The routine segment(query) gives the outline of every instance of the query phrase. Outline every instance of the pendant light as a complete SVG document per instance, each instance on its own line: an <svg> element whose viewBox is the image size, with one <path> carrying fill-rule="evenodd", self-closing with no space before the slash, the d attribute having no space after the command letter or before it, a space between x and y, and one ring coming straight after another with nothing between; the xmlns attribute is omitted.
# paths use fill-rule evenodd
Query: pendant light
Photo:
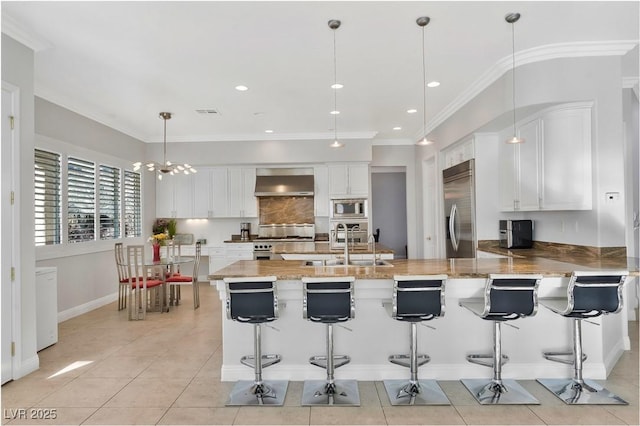
<svg viewBox="0 0 640 426"><path fill-rule="evenodd" d="M183 173L186 175L197 172L196 169L188 164L182 164L176 165L167 160L166 151L167 151L166 132L166 124L167 120L171 119L172 115L170 112L160 112L159 117L164 120L163 135L163 163L150 162L146 163L147 171L153 172L158 171L158 179L161 180L164 174L175 175L173 174ZM133 164L135 171L139 170L142 164L140 161Z"/></svg>
<svg viewBox="0 0 640 426"><path fill-rule="evenodd" d="M513 120L513 136L506 140L505 143L512 144L519 144L525 142L524 138L517 137L516 124L516 109L515 105L516 89L515 62L515 33L514 24L518 21L520 17L520 13L510 13L505 16L505 21L511 24L512 34L512 98Z"/></svg>
<svg viewBox="0 0 640 426"><path fill-rule="evenodd" d="M328 21L328 25L333 31L333 61L334 83L331 87L333 91L334 105L333 111L330 111L334 118L334 141L330 145L330 147L335 148L340 148L345 145L339 141L337 135L337 116L339 112L337 108L337 90L343 86L337 83L336 39L336 30L341 26L341 21L333 19Z"/></svg>
<svg viewBox="0 0 640 426"><path fill-rule="evenodd" d="M426 92L427 88L426 73L425 44L425 26L430 22L430 18L426 16L417 18L416 22L422 29L422 63L423 97L423 130L424 134L423 138L416 143L417 145L424 146L429 145L433 143L433 141L427 139L426 130Z"/></svg>

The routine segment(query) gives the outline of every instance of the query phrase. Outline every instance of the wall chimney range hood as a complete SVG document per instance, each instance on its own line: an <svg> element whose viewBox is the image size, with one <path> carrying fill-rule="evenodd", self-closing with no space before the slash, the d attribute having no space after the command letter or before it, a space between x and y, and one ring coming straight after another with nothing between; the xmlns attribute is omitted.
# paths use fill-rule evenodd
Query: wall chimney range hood
<svg viewBox="0 0 640 426"><path fill-rule="evenodd" d="M314 181L313 168L258 168L256 171L256 179L255 196L259 197L286 196L314 196Z"/></svg>

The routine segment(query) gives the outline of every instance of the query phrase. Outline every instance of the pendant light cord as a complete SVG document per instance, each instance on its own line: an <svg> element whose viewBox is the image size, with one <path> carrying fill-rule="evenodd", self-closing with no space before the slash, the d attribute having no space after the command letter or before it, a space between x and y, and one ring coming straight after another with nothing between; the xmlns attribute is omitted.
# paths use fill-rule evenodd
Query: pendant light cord
<svg viewBox="0 0 640 426"><path fill-rule="evenodd" d="M512 107L513 121L513 134L516 138L516 105L515 101L516 97L515 93L516 87L515 64L515 31L514 22L511 23L512 35L512 101L513 109Z"/></svg>
<svg viewBox="0 0 640 426"><path fill-rule="evenodd" d="M426 87L427 89L426 82L426 75L425 42L425 26L422 26L422 59L423 81L423 126L424 138L426 141Z"/></svg>
<svg viewBox="0 0 640 426"><path fill-rule="evenodd" d="M337 90L336 86L337 82L337 75L336 44L336 31L337 30L333 29L333 60L334 82L333 90L334 96L334 138L335 143L338 141L337 136L337 117L338 113L337 108Z"/></svg>
<svg viewBox="0 0 640 426"><path fill-rule="evenodd" d="M166 167L166 147L167 149L166 142L166 126L167 118L165 117L163 117L164 126L163 129L164 129L163 136L163 168Z"/></svg>

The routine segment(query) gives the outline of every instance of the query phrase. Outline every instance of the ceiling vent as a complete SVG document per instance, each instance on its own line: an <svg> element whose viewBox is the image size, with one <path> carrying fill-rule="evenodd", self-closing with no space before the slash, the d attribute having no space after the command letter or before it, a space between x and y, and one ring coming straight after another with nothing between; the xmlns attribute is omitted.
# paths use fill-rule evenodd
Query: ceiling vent
<svg viewBox="0 0 640 426"><path fill-rule="evenodd" d="M201 115L221 115L219 111L218 110L209 108L210 109L196 109L195 112Z"/></svg>

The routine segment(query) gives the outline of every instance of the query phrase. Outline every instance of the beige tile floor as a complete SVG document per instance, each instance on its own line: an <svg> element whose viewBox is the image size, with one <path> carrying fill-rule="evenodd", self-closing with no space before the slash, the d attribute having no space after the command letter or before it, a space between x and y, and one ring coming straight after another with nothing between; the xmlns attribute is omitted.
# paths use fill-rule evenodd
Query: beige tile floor
<svg viewBox="0 0 640 426"><path fill-rule="evenodd" d="M360 382L361 407L300 407L302 382L291 382L284 407L224 407L232 383L220 382L221 350L221 306L215 289L207 285L201 285L201 308L193 311L190 291L183 291L183 302L168 313L149 313L145 321L128 321L126 311L118 312L114 303L59 324L59 343L39 352L41 369L25 377L2 386L3 424L82 424L93 425L116 424L178 424L201 425L209 424L336 425L376 424L385 425L434 424L558 424L639 425L638 322L630 322L632 350L625 353L606 382L606 386L629 401L630 406L567 406L534 381L523 381L524 386L542 402L536 406L480 406L458 381L439 382L451 401L451 406L391 407L381 382ZM55 409L56 419L15 419L19 409L26 409L26 414L46 414L48 409Z"/></svg>

